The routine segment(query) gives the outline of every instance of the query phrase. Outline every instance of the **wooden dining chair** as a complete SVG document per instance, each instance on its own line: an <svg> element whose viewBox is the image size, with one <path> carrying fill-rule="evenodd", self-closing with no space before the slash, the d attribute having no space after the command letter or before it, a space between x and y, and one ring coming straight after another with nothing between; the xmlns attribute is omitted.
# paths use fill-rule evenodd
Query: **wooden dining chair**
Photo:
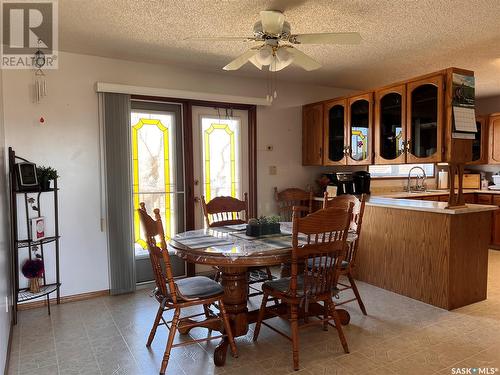
<svg viewBox="0 0 500 375"><path fill-rule="evenodd" d="M202 207L207 227L216 227L241 224L247 223L248 219L248 194L244 193L244 200L240 200L236 198L228 196L222 196L216 197L207 203L204 196L202 196Z"/></svg>
<svg viewBox="0 0 500 375"><path fill-rule="evenodd" d="M353 271L355 267L355 262L359 244L359 240L361 233L362 223L365 207L366 195L363 194L359 199L353 195L342 195L329 198L327 193L325 191L323 208L345 208L352 203L354 204L350 230L355 232L357 236L356 240L349 244L347 254L345 259L341 266L340 274L346 276L349 282L349 285L339 282L338 281L339 291L342 291L352 289L356 297L336 304L337 306L345 304L356 300L363 314L367 315L366 309L362 300L360 294L353 277Z"/></svg>
<svg viewBox="0 0 500 375"><path fill-rule="evenodd" d="M276 186L274 189L274 196L277 203L278 208L278 212L280 216L282 221L291 221L293 211L293 207L298 207L302 217L312 213L313 195L312 191L306 191L301 189L295 188L288 188L279 192Z"/></svg>
<svg viewBox="0 0 500 375"><path fill-rule="evenodd" d="M229 225L234 225L247 223L248 219L248 196L245 192L243 201L229 196L221 196L213 199L207 203L202 195L202 204L203 212L205 217L206 225L211 228ZM273 279L270 267L250 267L248 270L248 283L249 291L248 298L258 295L262 295L261 291L252 285ZM218 282L221 278L222 270L217 266L213 266L216 271L214 280Z"/></svg>
<svg viewBox="0 0 500 375"><path fill-rule="evenodd" d="M253 336L254 342L258 338L261 326L263 324L291 340L293 351L293 366L295 370L299 370L299 341L298 332L299 328L316 324L322 324L324 330L328 329L329 321L333 320L345 353L349 353L347 342L344 336L339 316L331 300L337 292L335 288L341 264L347 250L346 243L353 207L352 203L348 209L330 208L322 209L303 218L300 218L300 208L294 208L292 217L293 225L291 271L291 277L265 282L262 287L264 294ZM266 313L289 318L291 323L292 338L263 321ZM272 308L266 308L269 296L279 299L290 306L290 314L281 315ZM315 320L307 318L309 303L323 302L323 316ZM307 239L305 244L299 245L299 233L306 235ZM304 324L299 326L299 307L304 317ZM309 260L313 260L312 268L308 266Z"/></svg>
<svg viewBox="0 0 500 375"><path fill-rule="evenodd" d="M223 301L224 290L221 285L208 277L200 276L191 277L174 280L169 255L164 235L164 231L159 209L154 210L155 219L148 215L144 203L140 203L138 211L140 219L145 235L156 284L153 295L160 304L151 330L148 338L146 346L151 347L158 325L165 325L170 330L159 374L164 374L168 365L171 349L175 347L221 338L227 336L233 356L237 357L238 354ZM211 333L211 328L218 325L225 334L214 336L210 336L204 339L184 341L173 345L175 334L181 324L182 328L199 327L207 327ZM203 306L203 313L180 317L182 309L198 305ZM169 310L174 310L173 319L169 321L164 320L163 313ZM215 314L209 308L209 304L218 303L220 314ZM205 319L198 321L191 319L205 315Z"/></svg>

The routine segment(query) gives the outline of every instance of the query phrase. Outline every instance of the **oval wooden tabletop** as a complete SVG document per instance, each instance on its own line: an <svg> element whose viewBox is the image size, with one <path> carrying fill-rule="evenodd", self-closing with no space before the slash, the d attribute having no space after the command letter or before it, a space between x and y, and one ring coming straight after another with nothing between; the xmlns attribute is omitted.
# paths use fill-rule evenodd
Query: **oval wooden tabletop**
<svg viewBox="0 0 500 375"><path fill-rule="evenodd" d="M244 229L244 225L202 229L177 234L168 244L169 249L181 258L193 263L231 267L269 266L281 264L290 260L292 242L291 223L281 223L281 234L254 238L246 236ZM301 239L299 234L299 242L305 243L305 238ZM348 240L355 240L353 233Z"/></svg>

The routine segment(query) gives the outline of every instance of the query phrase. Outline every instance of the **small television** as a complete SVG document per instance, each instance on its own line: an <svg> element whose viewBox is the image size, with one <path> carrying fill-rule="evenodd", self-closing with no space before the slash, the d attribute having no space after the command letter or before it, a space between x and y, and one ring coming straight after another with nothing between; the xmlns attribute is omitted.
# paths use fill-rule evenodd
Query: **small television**
<svg viewBox="0 0 500 375"><path fill-rule="evenodd" d="M36 166L34 163L26 162L21 162L16 164L17 168L17 178L18 186L19 190L27 190L39 187L36 170Z"/></svg>

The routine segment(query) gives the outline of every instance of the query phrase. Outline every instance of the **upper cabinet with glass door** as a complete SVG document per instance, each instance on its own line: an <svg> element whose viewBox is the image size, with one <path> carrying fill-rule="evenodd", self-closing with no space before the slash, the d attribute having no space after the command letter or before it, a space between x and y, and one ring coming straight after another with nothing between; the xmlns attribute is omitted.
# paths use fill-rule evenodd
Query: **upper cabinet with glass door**
<svg viewBox="0 0 500 375"><path fill-rule="evenodd" d="M347 164L352 165L368 165L372 163L372 112L373 96L371 92L357 96L348 99L347 148L346 147L347 160Z"/></svg>
<svg viewBox="0 0 500 375"><path fill-rule="evenodd" d="M407 159L407 163L438 162L442 160L443 150L443 75L437 75L429 78L407 83L407 149L408 147Z"/></svg>
<svg viewBox="0 0 500 375"><path fill-rule="evenodd" d="M476 116L476 122L477 132L473 141L472 148L472 161L467 164L488 164L488 116Z"/></svg>
<svg viewBox="0 0 500 375"><path fill-rule="evenodd" d="M324 152L323 165L346 165L346 155L348 144L346 137L347 109L347 99L341 99L326 102L324 108Z"/></svg>
<svg viewBox="0 0 500 375"><path fill-rule="evenodd" d="M375 145L375 163L380 164L398 164L405 163L406 159L405 155L406 145L406 85L399 85L379 90L375 94L375 133L374 137Z"/></svg>

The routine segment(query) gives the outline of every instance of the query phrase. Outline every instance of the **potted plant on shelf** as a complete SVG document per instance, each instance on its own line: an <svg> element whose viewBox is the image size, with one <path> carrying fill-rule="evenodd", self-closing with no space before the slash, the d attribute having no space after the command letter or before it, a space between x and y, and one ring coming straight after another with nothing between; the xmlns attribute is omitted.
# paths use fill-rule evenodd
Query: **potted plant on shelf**
<svg viewBox="0 0 500 375"><path fill-rule="evenodd" d="M40 278L42 278L44 273L44 264L42 259L38 256L34 259L27 259L24 263L21 269L23 274L29 281L29 289L31 293L40 293Z"/></svg>
<svg viewBox="0 0 500 375"><path fill-rule="evenodd" d="M37 178L39 182L40 187L42 191L46 191L50 189L50 181L55 179L59 177L57 174L57 170L56 170L51 167L37 166Z"/></svg>

